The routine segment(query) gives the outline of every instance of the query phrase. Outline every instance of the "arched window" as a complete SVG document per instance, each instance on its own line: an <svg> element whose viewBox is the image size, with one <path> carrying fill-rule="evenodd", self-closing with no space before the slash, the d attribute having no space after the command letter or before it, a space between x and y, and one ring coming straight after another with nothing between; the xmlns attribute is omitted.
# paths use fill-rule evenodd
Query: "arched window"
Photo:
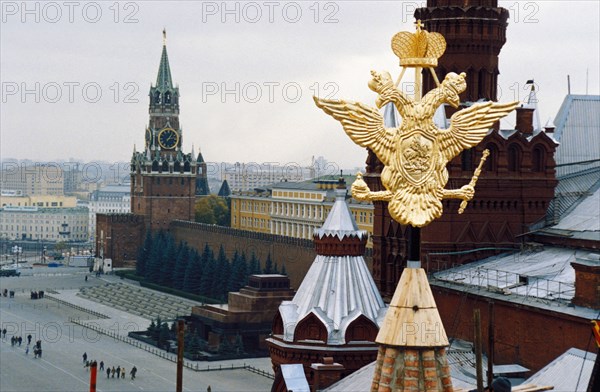
<svg viewBox="0 0 600 392"><path fill-rule="evenodd" d="M545 168L545 154L544 150L540 146L536 146L533 150L532 155L532 171L535 172L543 172Z"/></svg>
<svg viewBox="0 0 600 392"><path fill-rule="evenodd" d="M519 147L515 145L510 145L508 149L508 154L507 158L508 164L508 171L512 172L516 172L520 170L521 166L521 151Z"/></svg>
<svg viewBox="0 0 600 392"><path fill-rule="evenodd" d="M170 104L171 102L171 94L170 92L166 92L165 95L165 102L166 104Z"/></svg>
<svg viewBox="0 0 600 392"><path fill-rule="evenodd" d="M485 171L490 173L495 172L497 171L498 163L498 149L495 144L489 143L491 144L486 145L486 149L488 149L490 153L488 157L487 158L485 165Z"/></svg>
<svg viewBox="0 0 600 392"><path fill-rule="evenodd" d="M159 91L156 91L154 95L154 103L158 104L159 102L160 104L161 96L161 95Z"/></svg>

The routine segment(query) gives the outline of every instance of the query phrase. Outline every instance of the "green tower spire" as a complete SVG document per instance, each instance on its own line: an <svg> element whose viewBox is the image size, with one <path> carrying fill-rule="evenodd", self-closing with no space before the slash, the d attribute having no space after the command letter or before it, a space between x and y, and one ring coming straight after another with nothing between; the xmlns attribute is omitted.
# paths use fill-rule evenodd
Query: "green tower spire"
<svg viewBox="0 0 600 392"><path fill-rule="evenodd" d="M156 82L156 88L162 92L173 89L173 85L167 52L166 45L166 31L167 30L163 29L163 46L160 64Z"/></svg>

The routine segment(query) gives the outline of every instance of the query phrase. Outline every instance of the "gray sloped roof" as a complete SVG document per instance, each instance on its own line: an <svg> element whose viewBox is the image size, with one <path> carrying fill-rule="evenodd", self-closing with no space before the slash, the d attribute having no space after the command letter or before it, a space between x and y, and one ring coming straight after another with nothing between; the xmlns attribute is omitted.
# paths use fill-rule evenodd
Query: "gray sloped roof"
<svg viewBox="0 0 600 392"><path fill-rule="evenodd" d="M285 301L280 305L279 310L284 326L284 340L292 342L297 323L311 313L320 319L328 330L327 344L334 345L345 344L346 329L355 319L363 315L379 326L383 323L386 307L362 256L333 256L317 255L294 297L291 301ZM323 226L315 231L319 236L330 235L336 236L343 242L345 238L366 236L366 232L358 230L356 223L345 201L346 188L336 189L336 201Z"/></svg>
<svg viewBox="0 0 600 392"><path fill-rule="evenodd" d="M594 364L597 355L575 348L571 348L564 353L524 382L524 384L549 385L554 387L554 391L585 392L587 388Z"/></svg>
<svg viewBox="0 0 600 392"><path fill-rule="evenodd" d="M553 227L554 229L574 231L594 231L600 233L600 187L598 187L592 194L587 196L576 205L575 208L563 216L558 224Z"/></svg>
<svg viewBox="0 0 600 392"><path fill-rule="evenodd" d="M535 298L549 300L570 300L574 295L575 272L570 263L575 260L575 250L555 247L547 247L543 250L538 252L524 252L495 256L479 261L436 273L434 275L438 280L483 287L493 287L503 291L508 295L513 294L524 296L524 298Z"/></svg>
<svg viewBox="0 0 600 392"><path fill-rule="evenodd" d="M560 178L565 175L570 174L600 166L600 95L567 95L554 121L556 128L554 133L555 137L560 143L555 155L557 166L557 177ZM579 165L574 163L595 161L595 162Z"/></svg>

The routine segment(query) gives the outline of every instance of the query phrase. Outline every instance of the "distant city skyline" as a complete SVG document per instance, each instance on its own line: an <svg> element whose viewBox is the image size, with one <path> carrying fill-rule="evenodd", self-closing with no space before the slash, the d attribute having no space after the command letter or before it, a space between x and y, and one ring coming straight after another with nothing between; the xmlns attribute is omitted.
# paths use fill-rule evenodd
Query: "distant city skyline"
<svg viewBox="0 0 600 392"><path fill-rule="evenodd" d="M134 148L143 149L145 128L148 123L148 89L155 83L163 41L162 30L166 27L168 52L173 80L180 88L184 152L201 151L207 162L269 162L281 166L292 164L308 167L313 157L323 156L341 168L363 167L366 156L365 150L353 144L337 123L318 110L311 99L313 94L374 104L375 94L367 88L370 70L389 70L395 78L401 69L390 48L390 38L400 30L414 31L412 12L425 2L190 2L118 2L29 3L2 2L1 38L2 98L0 113L0 159L29 159L39 161L75 160L117 162L128 161ZM498 2L510 11L507 41L500 54L499 101L522 100L527 96L526 81L535 79L541 123L554 118L567 92L567 74L571 78L572 94L599 94L599 3L592 1ZM515 126L513 116L503 126Z"/></svg>

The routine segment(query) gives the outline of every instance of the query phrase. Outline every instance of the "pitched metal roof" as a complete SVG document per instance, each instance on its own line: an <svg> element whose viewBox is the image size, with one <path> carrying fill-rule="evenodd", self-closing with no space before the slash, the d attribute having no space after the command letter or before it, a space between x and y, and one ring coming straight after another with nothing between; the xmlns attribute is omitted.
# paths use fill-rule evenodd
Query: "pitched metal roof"
<svg viewBox="0 0 600 392"><path fill-rule="evenodd" d="M584 196L588 195L590 190L600 185L600 167L572 174L566 175L558 179L558 183L555 189L555 194L554 198L551 202L547 213L546 220L549 224L554 224L559 222L562 216L575 206L578 201Z"/></svg>
<svg viewBox="0 0 600 392"><path fill-rule="evenodd" d="M599 237L598 239L600 242L600 187L598 187L592 194L586 197L579 203L575 207L575 208L563 216L558 224L553 227L554 229L574 231L593 231L598 232Z"/></svg>
<svg viewBox="0 0 600 392"><path fill-rule="evenodd" d="M554 391L585 392L587 388L594 364L597 355L575 348L571 348L564 353L524 382L526 384L549 385L554 386Z"/></svg>
<svg viewBox="0 0 600 392"><path fill-rule="evenodd" d="M565 175L600 166L600 95L567 95L554 121L556 128L554 133L555 137L560 143L555 155L557 166L557 177L561 178ZM575 164L579 162L588 162L585 164Z"/></svg>
<svg viewBox="0 0 600 392"><path fill-rule="evenodd" d="M284 327L284 341L293 342L296 324L311 313L320 319L328 330L327 344L336 345L345 344L345 332L351 322L363 315L379 326L383 323L386 307L367 266L363 256L333 256L317 255L294 297L291 301L283 301L279 308ZM321 235L333 234L343 241L345 237L366 235L365 231L359 231L345 200L346 189L336 189L336 201L323 226L315 232Z"/></svg>
<svg viewBox="0 0 600 392"><path fill-rule="evenodd" d="M335 189L336 200L322 227L314 231L321 239L326 235L331 235L336 236L341 240L346 236L350 236L362 238L367 236L367 232L358 229L358 227L350 210L345 200L347 190L345 187L342 189Z"/></svg>
<svg viewBox="0 0 600 392"><path fill-rule="evenodd" d="M570 263L576 259L574 249L567 249L555 247L548 247L543 250L504 254L436 273L433 275L438 280L488 288L501 292L507 295L513 294L549 300L571 300L575 293L575 273Z"/></svg>

